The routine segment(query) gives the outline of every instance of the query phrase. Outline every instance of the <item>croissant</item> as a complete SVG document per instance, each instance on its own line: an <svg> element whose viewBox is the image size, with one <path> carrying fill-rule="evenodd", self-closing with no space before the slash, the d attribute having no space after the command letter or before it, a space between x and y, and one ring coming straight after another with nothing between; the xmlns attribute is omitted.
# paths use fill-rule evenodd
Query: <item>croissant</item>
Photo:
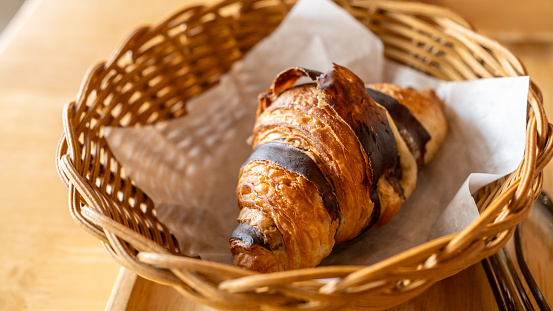
<svg viewBox="0 0 553 311"><path fill-rule="evenodd" d="M230 237L230 249L236 266L262 272L271 272L314 267L330 254L334 245L353 239L369 229L384 225L397 213L403 201L407 199L415 188L418 170L433 157L446 135L447 125L443 110L443 103L432 90L419 91L390 84L367 85L351 71L335 64L326 74L293 66L277 76L269 90L259 96L259 104L252 139L253 151L240 170L236 192L240 213L237 220L239 224ZM300 78L307 79L307 83L295 85Z"/></svg>

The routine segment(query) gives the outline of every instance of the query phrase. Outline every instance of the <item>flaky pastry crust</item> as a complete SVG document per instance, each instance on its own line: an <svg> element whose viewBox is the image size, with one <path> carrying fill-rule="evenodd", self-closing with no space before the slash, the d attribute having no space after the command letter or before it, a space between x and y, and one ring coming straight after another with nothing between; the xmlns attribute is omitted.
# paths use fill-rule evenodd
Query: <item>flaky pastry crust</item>
<svg viewBox="0 0 553 311"><path fill-rule="evenodd" d="M313 267L330 254L334 245L355 238L368 229L384 225L397 213L401 205L411 194L415 188L418 170L433 157L446 135L447 125L443 111L443 102L430 90L419 91L390 84L366 84L348 69L336 65L326 74L295 67L287 70L278 75L268 92L260 96L258 112L252 137L253 153L241 168L236 192L240 213L238 219L239 225L231 237L230 246L235 265L260 272L270 272ZM315 82L295 86L296 80L306 75Z"/></svg>

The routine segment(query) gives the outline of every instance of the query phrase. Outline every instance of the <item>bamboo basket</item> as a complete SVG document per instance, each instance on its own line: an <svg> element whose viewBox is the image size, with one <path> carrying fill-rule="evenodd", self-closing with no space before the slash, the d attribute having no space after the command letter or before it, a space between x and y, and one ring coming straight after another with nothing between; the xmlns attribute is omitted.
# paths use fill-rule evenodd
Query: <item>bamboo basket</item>
<svg viewBox="0 0 553 311"><path fill-rule="evenodd" d="M330 266L268 274L258 274L230 266L179 255L178 243L166 226L157 219L153 202L133 181L113 156L104 137L103 126L139 126L186 115L186 104L189 99L216 85L220 77L253 46L273 31L294 4L293 0L226 0L209 7L199 6L184 8L157 24L136 29L107 60L89 69L75 100L66 105L63 112L63 133L58 149L56 164L61 178L68 187L70 212L76 222L102 242L109 253L123 266L150 280L171 286L187 298L220 310L332 310L351 306L363 310L377 310L397 305L419 294L436 282L460 271L497 252L508 240L516 227L528 214L542 187L542 170L552 157L551 127L545 115L539 88L531 82L528 99L527 140L524 158L515 172L479 191L474 197L482 215L464 231L431 241L370 266ZM447 9L416 2L369 0L335 1L378 36L385 43L385 57L444 80L457 80L528 75L520 61L501 45L477 33L468 22ZM321 279L335 279L330 283Z"/></svg>

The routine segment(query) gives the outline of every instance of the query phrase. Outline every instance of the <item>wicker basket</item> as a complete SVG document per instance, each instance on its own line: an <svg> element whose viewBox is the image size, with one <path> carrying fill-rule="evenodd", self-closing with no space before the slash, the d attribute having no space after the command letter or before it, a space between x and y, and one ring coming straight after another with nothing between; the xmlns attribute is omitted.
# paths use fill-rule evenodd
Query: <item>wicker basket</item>
<svg viewBox="0 0 553 311"><path fill-rule="evenodd" d="M475 198L482 215L462 232L436 239L370 266L330 266L271 274L257 274L237 268L180 255L176 240L166 226L157 219L152 200L136 186L109 150L103 131L104 126L139 126L186 115L186 101L216 85L221 76L254 45L273 31L296 1L288 0L225 0L211 7L192 7L183 9L156 25L135 30L108 61L98 64L89 71L74 102L70 102L63 111L64 132L58 148L57 169L69 189L70 211L75 220L100 240L120 264L148 279L171 286L189 299L223 310L288 310L300 307L310 310L338 309L353 304L364 310L375 310L397 305L421 293L435 282L454 274L498 251L509 239L517 224L525 218L542 188L542 170L552 156L551 129L544 112L540 90L532 82L529 89L526 152L518 170L480 191ZM465 80L481 78L528 75L518 59L499 44L476 33L468 23L447 9L414 2L370 0L348 1L335 1L383 40L386 57L444 80ZM336 278L338 282L326 283L319 279Z"/></svg>

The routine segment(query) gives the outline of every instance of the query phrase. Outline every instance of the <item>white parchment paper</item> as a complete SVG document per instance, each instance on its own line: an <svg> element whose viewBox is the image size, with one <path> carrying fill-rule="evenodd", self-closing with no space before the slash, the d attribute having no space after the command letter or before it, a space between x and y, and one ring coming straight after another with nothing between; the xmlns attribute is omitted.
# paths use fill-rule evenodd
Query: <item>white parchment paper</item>
<svg viewBox="0 0 553 311"><path fill-rule="evenodd" d="M440 81L403 66L388 62L383 58L383 46L377 37L330 0L300 0L275 32L257 45L222 78L219 85L188 102L189 114L185 117L138 128L106 128L106 137L112 151L135 181L155 202L158 218L172 230L185 254L219 262L232 263L227 241L237 222L238 209L235 194L239 168L252 150L246 142L253 128L258 94L265 91L279 72L291 66L298 66L326 72L333 62L351 69L367 83L390 82L415 88L433 88L446 103L446 113L449 124L448 136L433 161L419 172L417 187L395 218L385 226L368 232L352 241L336 246L333 252L322 264L371 264L434 238L462 230L479 215L470 193L480 187L514 170L522 159L525 143L526 101L529 82L528 77L487 79L456 83Z"/></svg>

